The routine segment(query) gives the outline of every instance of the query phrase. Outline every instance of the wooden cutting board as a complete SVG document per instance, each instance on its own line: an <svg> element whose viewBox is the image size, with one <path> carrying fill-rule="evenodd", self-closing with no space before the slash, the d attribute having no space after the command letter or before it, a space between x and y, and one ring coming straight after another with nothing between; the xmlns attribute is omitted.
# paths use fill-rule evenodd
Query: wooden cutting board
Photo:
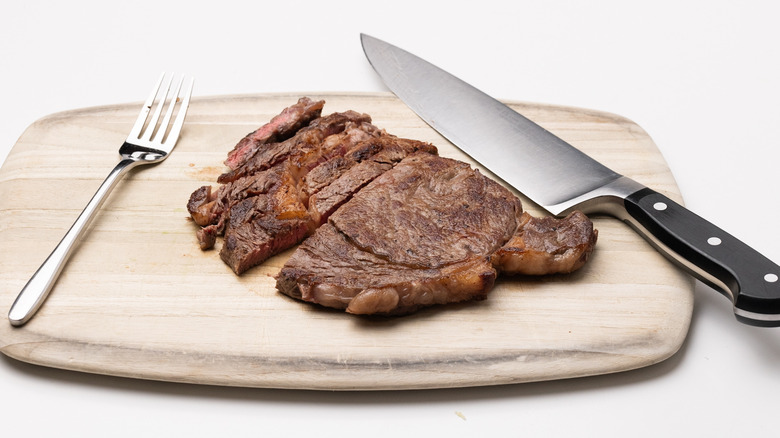
<svg viewBox="0 0 780 438"><path fill-rule="evenodd" d="M181 139L171 157L160 165L137 168L115 189L37 316L22 328L12 328L6 313L18 292L64 234L117 160L116 150L129 131L141 103L82 109L47 116L30 126L15 145L0 172L0 350L8 356L31 363L79 371L147 379L236 386L341 390L408 389L504 384L610 373L651 365L674 355L684 340L692 314L693 280L669 263L623 223L610 217L593 217L600 237L593 259L580 272L566 276L501 278L486 301L432 308L399 318L363 318L295 301L276 292L273 278L292 251L285 252L238 278L219 258L217 251L200 251L185 206L191 191L213 182L223 170L222 160L239 139L297 100L299 93L210 97L193 99ZM597 111L513 102L513 107L607 165L682 202L675 180L654 143L640 127L625 118ZM444 156L472 162L424 123L391 94L338 94L308 94L327 101L324 114L351 109L372 114L375 123L394 135L433 142ZM546 214L523 198L525 209L536 215Z"/></svg>

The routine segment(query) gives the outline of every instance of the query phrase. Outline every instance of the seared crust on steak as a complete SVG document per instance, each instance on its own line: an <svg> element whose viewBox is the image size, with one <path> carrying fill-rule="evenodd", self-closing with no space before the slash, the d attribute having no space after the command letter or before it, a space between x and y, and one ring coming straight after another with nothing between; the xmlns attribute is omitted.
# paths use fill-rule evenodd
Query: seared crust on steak
<svg viewBox="0 0 780 438"><path fill-rule="evenodd" d="M329 223L322 226L299 246L277 277L277 290L294 298L358 314L399 314L408 313L424 306L462 301L485 299L495 280L497 272L484 257L476 257L439 268L423 268L403 265L359 248L344 234Z"/></svg>
<svg viewBox="0 0 780 438"><path fill-rule="evenodd" d="M588 260L597 241L598 231L594 230L592 222L581 212L576 211L562 219L550 217L536 218L524 212L517 231L507 243L492 255L492 261L495 267L503 273L509 274L542 275L558 273L570 273L582 267Z"/></svg>
<svg viewBox="0 0 780 438"><path fill-rule="evenodd" d="M424 153L414 153L361 190L296 250L277 276L277 289L292 297L357 314L405 314L425 306L485 298L492 288L499 271L509 274L546 274L571 271L580 268L592 251L597 235L589 220L579 212L563 220L551 218L537 219L523 212L520 201L512 193L464 163Z"/></svg>

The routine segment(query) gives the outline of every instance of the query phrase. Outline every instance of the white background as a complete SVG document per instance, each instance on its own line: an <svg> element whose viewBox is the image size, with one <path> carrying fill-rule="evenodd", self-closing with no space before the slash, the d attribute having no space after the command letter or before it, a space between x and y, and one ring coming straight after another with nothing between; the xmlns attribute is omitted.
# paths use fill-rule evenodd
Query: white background
<svg viewBox="0 0 780 438"><path fill-rule="evenodd" d="M676 177L687 206L776 260L780 260L778 159L780 155L780 28L776 9L768 1L633 2L491 1L348 1L292 2L36 1L6 2L0 11L0 163L27 126L49 113L91 106L141 101L161 70L193 73L198 96L285 91L386 91L364 58L359 41L360 31L379 37L424 57L499 98L591 108L627 116L645 129L662 151ZM484 388L404 392L341 393L208 387L123 379L42 368L0 356L0 436L214 436L359 436L423 435L450 436L601 436L764 436L775 433L780 382L780 329L749 328L735 321L729 301L699 283L690 335L678 354L656 366L620 374L572 380Z"/></svg>

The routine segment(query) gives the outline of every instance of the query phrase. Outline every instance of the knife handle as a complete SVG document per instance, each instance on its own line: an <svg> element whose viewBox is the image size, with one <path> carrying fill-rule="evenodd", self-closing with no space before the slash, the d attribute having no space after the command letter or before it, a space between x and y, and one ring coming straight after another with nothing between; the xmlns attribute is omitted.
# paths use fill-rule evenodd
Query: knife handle
<svg viewBox="0 0 780 438"><path fill-rule="evenodd" d="M649 188L644 188L624 198L625 207L630 217L628 222L639 230L646 239L674 261L680 264L702 281L720 291L732 300L736 317L741 322L751 325L767 327L780 327L780 267L741 241L663 195Z"/></svg>

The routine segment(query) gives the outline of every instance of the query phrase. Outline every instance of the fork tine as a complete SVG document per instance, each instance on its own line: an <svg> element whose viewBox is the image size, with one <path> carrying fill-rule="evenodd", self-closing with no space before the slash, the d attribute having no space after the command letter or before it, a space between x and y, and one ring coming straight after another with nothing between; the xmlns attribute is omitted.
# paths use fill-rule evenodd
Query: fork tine
<svg viewBox="0 0 780 438"><path fill-rule="evenodd" d="M194 78L190 76L190 79L181 102L180 109L168 135L165 139L166 143L170 141L174 143L178 140L178 137L182 128L187 111L189 105L194 83ZM176 100L179 94L178 89L176 95L172 98L174 99L169 112L171 111ZM179 87L180 88L184 81L185 78L183 74Z"/></svg>
<svg viewBox="0 0 780 438"><path fill-rule="evenodd" d="M171 75L165 82L163 87L165 91L162 94L153 114L147 125L146 129L143 134L140 140L151 141L152 137L156 131L157 124L159 120L162 110L166 103L170 93L174 75ZM162 130L166 130L164 126ZM159 89L158 94L159 96Z"/></svg>
<svg viewBox="0 0 780 438"><path fill-rule="evenodd" d="M168 126L178 99L179 94L184 80L184 75L182 75L179 80L175 88L175 92L171 95L171 99L167 109L164 117L160 124L157 132L154 137L154 140L158 141L159 143L163 143ZM165 103L161 102L160 107ZM173 81L173 77L172 75L171 81Z"/></svg>
<svg viewBox="0 0 780 438"><path fill-rule="evenodd" d="M137 139L140 138L141 133L148 115L154 103L156 97L159 92L160 87L165 76L165 71L160 76L152 92L146 100L142 109L131 130L128 138L133 138Z"/></svg>

